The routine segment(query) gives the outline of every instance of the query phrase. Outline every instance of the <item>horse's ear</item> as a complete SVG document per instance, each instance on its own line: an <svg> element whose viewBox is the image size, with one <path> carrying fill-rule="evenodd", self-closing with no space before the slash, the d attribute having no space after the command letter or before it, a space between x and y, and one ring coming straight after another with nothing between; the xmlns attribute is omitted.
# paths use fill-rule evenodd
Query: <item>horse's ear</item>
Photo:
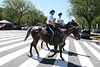
<svg viewBox="0 0 100 67"><path fill-rule="evenodd" d="M80 28L78 25L76 28Z"/></svg>

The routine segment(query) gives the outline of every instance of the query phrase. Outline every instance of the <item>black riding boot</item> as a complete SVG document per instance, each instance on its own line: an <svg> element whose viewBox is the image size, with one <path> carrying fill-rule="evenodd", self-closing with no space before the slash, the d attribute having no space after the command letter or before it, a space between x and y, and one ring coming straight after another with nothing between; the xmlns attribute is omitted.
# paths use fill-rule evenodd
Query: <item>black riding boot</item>
<svg viewBox="0 0 100 67"><path fill-rule="evenodd" d="M54 45L54 35L51 35L50 41L50 45Z"/></svg>

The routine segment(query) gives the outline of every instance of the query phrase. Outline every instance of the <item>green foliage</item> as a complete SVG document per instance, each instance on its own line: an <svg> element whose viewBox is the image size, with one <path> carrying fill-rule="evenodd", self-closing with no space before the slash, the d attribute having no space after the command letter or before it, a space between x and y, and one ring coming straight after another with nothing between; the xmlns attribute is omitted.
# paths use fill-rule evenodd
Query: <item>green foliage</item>
<svg viewBox="0 0 100 67"><path fill-rule="evenodd" d="M0 7L0 20L2 20L2 15L3 9L4 8Z"/></svg>
<svg viewBox="0 0 100 67"><path fill-rule="evenodd" d="M35 8L35 6L30 2L32 1L26 0L4 0L3 2L3 6L4 8L2 14L3 19L7 20L13 23L13 24L17 24L21 25L22 24L33 25L37 25L41 23L45 23L46 19L42 12L39 10Z"/></svg>
<svg viewBox="0 0 100 67"><path fill-rule="evenodd" d="M31 25L41 25L46 23L46 18L40 10L35 9L33 10L28 12L23 16L21 21L24 23L26 22L26 24Z"/></svg>
<svg viewBox="0 0 100 67"><path fill-rule="evenodd" d="M56 18L53 18L53 22L55 23Z"/></svg>
<svg viewBox="0 0 100 67"><path fill-rule="evenodd" d="M80 17L84 18L88 24L89 28L89 31L91 29L91 25L94 19L98 17L99 15L100 17L100 0L69 0L72 5L72 9L71 10L70 15L73 15L75 18Z"/></svg>
<svg viewBox="0 0 100 67"><path fill-rule="evenodd" d="M100 16L96 17L93 21L92 25L92 29L96 29L96 27L97 29L96 24L98 24L98 29L100 29Z"/></svg>
<svg viewBox="0 0 100 67"><path fill-rule="evenodd" d="M75 19L78 23L81 29L83 29L87 28L87 22L85 18L81 17L76 17Z"/></svg>

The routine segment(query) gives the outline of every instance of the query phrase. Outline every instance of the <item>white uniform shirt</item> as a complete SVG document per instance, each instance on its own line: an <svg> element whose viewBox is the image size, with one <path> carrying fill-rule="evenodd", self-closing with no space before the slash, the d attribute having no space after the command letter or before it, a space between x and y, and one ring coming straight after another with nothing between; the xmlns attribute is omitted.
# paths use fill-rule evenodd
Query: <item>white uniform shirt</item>
<svg viewBox="0 0 100 67"><path fill-rule="evenodd" d="M53 24L53 15L50 14L47 19L47 24L49 24L49 19Z"/></svg>
<svg viewBox="0 0 100 67"><path fill-rule="evenodd" d="M59 15L56 19L55 23L58 23L58 20L61 24L61 17Z"/></svg>

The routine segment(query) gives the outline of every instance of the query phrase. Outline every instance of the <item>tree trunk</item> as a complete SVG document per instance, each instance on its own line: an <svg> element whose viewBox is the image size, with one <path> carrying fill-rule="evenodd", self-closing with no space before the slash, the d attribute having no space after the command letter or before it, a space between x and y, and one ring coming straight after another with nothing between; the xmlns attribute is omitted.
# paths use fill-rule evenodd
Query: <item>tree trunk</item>
<svg viewBox="0 0 100 67"><path fill-rule="evenodd" d="M20 25L20 17L18 20L18 25Z"/></svg>
<svg viewBox="0 0 100 67"><path fill-rule="evenodd" d="M91 31L91 23L89 23L89 34Z"/></svg>

